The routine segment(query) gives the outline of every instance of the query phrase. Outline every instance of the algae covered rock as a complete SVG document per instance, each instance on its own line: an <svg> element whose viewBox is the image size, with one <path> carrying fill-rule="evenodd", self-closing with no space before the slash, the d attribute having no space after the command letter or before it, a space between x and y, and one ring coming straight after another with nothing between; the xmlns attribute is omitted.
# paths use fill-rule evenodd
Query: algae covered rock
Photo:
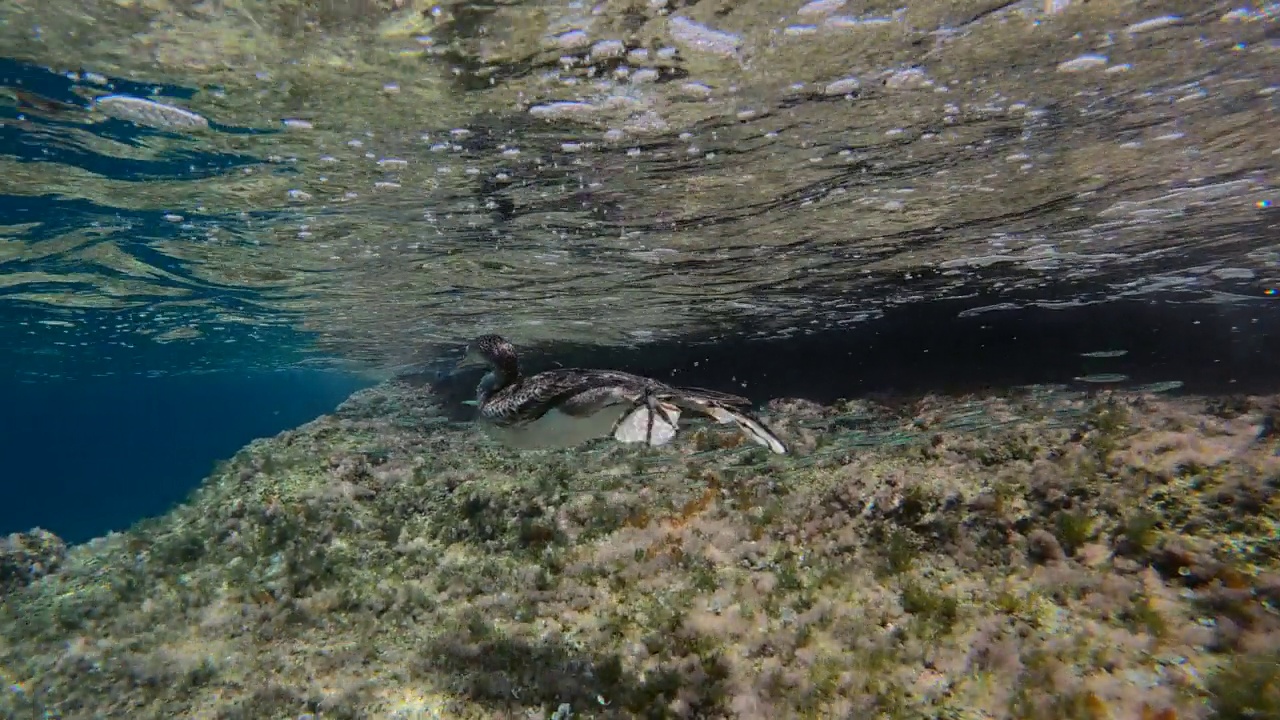
<svg viewBox="0 0 1280 720"><path fill-rule="evenodd" d="M6 594L56 570L66 555L66 545L58 536L39 528L27 532L10 534L7 538L0 539L0 594Z"/></svg>
<svg viewBox="0 0 1280 720"><path fill-rule="evenodd" d="M0 601L0 669L16 691L0 697L0 712L47 710L62 717L426 718L574 717L579 718L926 718L1265 717L1274 707L1274 649L1280 636L1279 461L1273 439L1259 439L1260 411L1214 415L1194 400L1122 395L1088 398L1060 393L815 406L797 401L773 403L767 420L785 434L809 436L795 457L774 457L718 439L718 428L698 429L663 451L598 443L573 450L519 454L491 444L470 425L448 422L424 391L391 384L357 394L333 415L247 447L213 474L186 504L129 531L69 549L57 572L33 579Z"/></svg>

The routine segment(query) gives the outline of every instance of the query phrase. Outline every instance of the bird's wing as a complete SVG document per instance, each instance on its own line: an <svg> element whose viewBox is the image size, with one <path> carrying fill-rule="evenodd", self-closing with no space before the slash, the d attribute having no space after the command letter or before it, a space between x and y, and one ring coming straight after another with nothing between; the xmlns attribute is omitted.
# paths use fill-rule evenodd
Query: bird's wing
<svg viewBox="0 0 1280 720"><path fill-rule="evenodd" d="M787 450L785 444L764 423L742 409L750 403L745 398L708 391L680 388L674 396L660 396L665 400L675 405L710 417L722 424L734 423L746 435L755 442L778 454L785 454ZM729 401L721 399L728 397Z"/></svg>
<svg viewBox="0 0 1280 720"><path fill-rule="evenodd" d="M694 398L727 406L738 407L748 406L752 403L746 397L701 388L681 386L683 387L671 388L685 397Z"/></svg>
<svg viewBox="0 0 1280 720"><path fill-rule="evenodd" d="M569 368L546 371L525 379L506 401L520 410L512 422L522 423L538 419L553 407L569 416L588 417L608 407L622 404L633 405L614 427L613 437L623 442L644 442L655 445L664 444L674 436L682 409L708 416L720 423L733 423L753 441L779 454L787 453L786 445L763 423L742 409L751 403L748 399L735 395L697 388L674 387L652 379L619 371Z"/></svg>
<svg viewBox="0 0 1280 720"><path fill-rule="evenodd" d="M549 370L527 378L512 394L512 400L517 401L522 409L521 416L527 419L535 419L554 407L567 415L579 417L590 416L607 407L622 403L636 403L641 401L647 389L666 388L662 383L624 372L570 368Z"/></svg>
<svg viewBox="0 0 1280 720"><path fill-rule="evenodd" d="M777 454L787 454L787 448L777 435L760 420L745 412L738 409L719 406L708 407L707 414L721 423L735 423L744 434L755 442L767 448Z"/></svg>

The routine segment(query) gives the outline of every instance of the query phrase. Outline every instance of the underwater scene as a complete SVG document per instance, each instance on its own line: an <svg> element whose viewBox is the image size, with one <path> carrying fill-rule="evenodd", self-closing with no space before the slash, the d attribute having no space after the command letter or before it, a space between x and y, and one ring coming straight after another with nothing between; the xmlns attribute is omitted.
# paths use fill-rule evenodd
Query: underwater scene
<svg viewBox="0 0 1280 720"><path fill-rule="evenodd" d="M1280 3L1243 0L0 0L0 719L450 720L637 718L900 720L1280 720L1280 92Z"/></svg>

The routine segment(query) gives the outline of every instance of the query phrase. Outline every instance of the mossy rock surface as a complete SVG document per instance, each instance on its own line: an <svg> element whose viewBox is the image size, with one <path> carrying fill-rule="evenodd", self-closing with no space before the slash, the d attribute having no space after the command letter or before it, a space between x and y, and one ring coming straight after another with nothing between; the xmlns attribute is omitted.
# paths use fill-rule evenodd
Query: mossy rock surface
<svg viewBox="0 0 1280 720"><path fill-rule="evenodd" d="M1257 437L1270 399L1251 399L1239 412L1215 413L1203 400L1144 396L926 399L908 408L774 401L765 417L797 446L792 456L770 457L736 445L718 428L698 428L662 451L598 443L574 451L519 454L491 444L470 425L445 422L429 394L393 383L355 395L333 415L249 446L217 470L186 503L162 517L56 555L58 562L10 587L0 603L0 715L22 717L36 708L64 718L244 717L459 718L550 717L567 704L575 717L833 718L846 717L932 718L1275 717L1280 620L1280 465L1275 439ZM854 411L869 424L898 425L896 444L866 447L852 442L845 419ZM958 431L920 417L947 418L975 405L1007 421L1000 430Z"/></svg>

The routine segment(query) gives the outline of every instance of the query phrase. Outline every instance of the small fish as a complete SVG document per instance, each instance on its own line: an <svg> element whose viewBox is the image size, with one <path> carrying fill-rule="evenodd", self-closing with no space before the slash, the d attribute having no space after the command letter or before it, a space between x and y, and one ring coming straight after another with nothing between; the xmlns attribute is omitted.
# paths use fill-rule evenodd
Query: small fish
<svg viewBox="0 0 1280 720"><path fill-rule="evenodd" d="M1166 392L1179 389L1184 385L1183 381L1174 380L1172 381L1166 381L1148 384L1134 389L1136 392L1149 393L1153 394Z"/></svg>
<svg viewBox="0 0 1280 720"><path fill-rule="evenodd" d="M1123 382L1129 379L1129 376L1118 373L1101 373L1082 376L1078 376L1073 379L1080 382L1095 383L1116 383Z"/></svg>

